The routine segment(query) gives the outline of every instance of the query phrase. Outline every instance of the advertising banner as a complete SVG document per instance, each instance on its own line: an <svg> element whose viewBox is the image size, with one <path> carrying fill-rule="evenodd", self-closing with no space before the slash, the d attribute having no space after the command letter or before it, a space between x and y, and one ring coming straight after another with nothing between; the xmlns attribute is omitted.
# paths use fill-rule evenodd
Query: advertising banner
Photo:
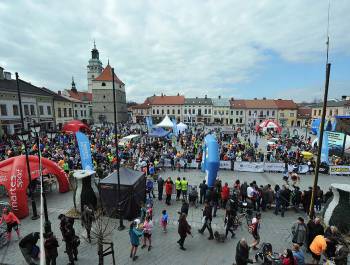
<svg viewBox="0 0 350 265"><path fill-rule="evenodd" d="M231 161L225 161L221 160L220 163L220 167L218 168L223 169L231 169Z"/></svg>
<svg viewBox="0 0 350 265"><path fill-rule="evenodd" d="M284 172L285 169L284 164L285 163L271 163L267 162L265 163L264 164L264 171L273 172Z"/></svg>
<svg viewBox="0 0 350 265"><path fill-rule="evenodd" d="M330 175L350 175L350 166L342 166L338 165L336 166L330 166L329 171Z"/></svg>
<svg viewBox="0 0 350 265"><path fill-rule="evenodd" d="M262 162L252 162L240 161L236 161L235 164L234 170L236 171L253 172L264 172L264 163Z"/></svg>
<svg viewBox="0 0 350 265"><path fill-rule="evenodd" d="M345 136L345 134L340 132L327 132L328 134L328 140L329 156L335 155L340 156L343 154L343 148Z"/></svg>
<svg viewBox="0 0 350 265"><path fill-rule="evenodd" d="M321 152L321 162L323 162L327 164L329 164L329 152L328 137L328 133L330 132L326 131L325 130L323 137L323 142Z"/></svg>
<svg viewBox="0 0 350 265"><path fill-rule="evenodd" d="M80 132L76 132L76 138L78 143L81 160L82 168L84 170L92 170L94 169L92 161L91 150L90 143L88 138L84 133Z"/></svg>

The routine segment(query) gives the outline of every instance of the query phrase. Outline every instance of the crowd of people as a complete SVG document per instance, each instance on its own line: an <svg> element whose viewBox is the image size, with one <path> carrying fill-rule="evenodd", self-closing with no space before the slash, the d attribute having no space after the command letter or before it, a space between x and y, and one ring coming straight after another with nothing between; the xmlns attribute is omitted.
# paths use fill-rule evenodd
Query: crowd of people
<svg viewBox="0 0 350 265"><path fill-rule="evenodd" d="M260 224L262 220L261 212L273 209L274 214L283 216L289 208L309 214L312 188L301 191L299 184L300 178L297 171L288 173L288 164L308 163L310 173L315 167L315 160L303 157L302 152L311 150L311 138L280 136L273 132L263 135L250 129L239 129L228 135L224 133L218 128L209 130L217 136L220 149L220 160L230 161L234 170L234 161L256 161L284 162L286 170L282 180L283 185L260 185L255 181L248 183L237 179L232 183L224 183L218 178L213 187L208 187L205 181L191 186L185 177L173 179L161 177L167 158L170 162L170 170L186 170L188 165L194 161L200 165L202 158L202 143L205 136L209 131L195 127L172 138L155 139L146 137L146 133L138 128L133 128L128 125L118 127L118 138L131 134L137 133L141 135L140 141L130 142L118 148L119 152L116 156L116 148L113 128L99 128L92 130L90 135L92 157L97 177L104 178L116 168L118 162L124 166L144 171L149 178L146 185L147 200L141 206L140 217L131 223L129 233L131 245L130 258L136 260L138 247L142 236L142 248L152 249L152 233L154 226L152 207L156 189L159 202L165 194L165 205L160 218L161 229L166 234L169 218L166 206L173 204L172 200L182 201L178 222L179 245L181 250L186 250L184 245L186 237L193 234L187 217L190 206L203 205L202 227L198 230L199 234L209 233L208 240L225 241L229 234L234 238L242 210L247 216L247 226L253 240L249 245L244 237L238 241L236 248L236 261L238 265L252 262L257 258L249 259L249 249L258 250L260 243ZM344 240L334 239L335 228L329 228L330 234L318 231L318 219L312 219L306 226L301 216L291 230L293 237L293 244L280 255L283 264L303 264L302 246L307 246L306 250L311 252L315 263L317 263L321 254L334 259L336 264L344 264L344 255L348 250ZM45 136L41 137L40 147L29 141L27 145L30 154L35 154L40 148L42 156L57 162L68 174L81 167L79 152L74 136L61 133L52 140ZM70 264L74 264L78 257L79 238L75 233L73 219L60 215L60 228ZM0 161L24 153L24 143L15 137L3 136L0 146ZM58 241L52 233L47 233L45 239L46 264L56 264ZM19 220L9 212L4 212L0 223L5 221L7 225L7 236L10 241L13 228L19 234ZM87 233L87 240L91 243L91 228L93 220L93 211L86 205L81 217ZM324 192L319 186L314 201L316 213L322 210L322 205L333 195L331 190ZM222 226L225 232L222 236L218 231L213 231L211 224L220 209L224 210L225 216ZM28 252L29 247L23 243L23 255L32 261L36 255ZM269 143L266 147L260 144L262 137L273 139L273 144ZM34 233L27 239L35 247L38 235ZM172 197L175 189L176 196Z"/></svg>

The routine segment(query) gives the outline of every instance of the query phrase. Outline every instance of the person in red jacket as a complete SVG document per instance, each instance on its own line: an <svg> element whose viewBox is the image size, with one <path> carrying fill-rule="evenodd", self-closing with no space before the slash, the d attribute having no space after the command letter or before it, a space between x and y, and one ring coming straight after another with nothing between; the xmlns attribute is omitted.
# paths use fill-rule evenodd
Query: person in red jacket
<svg viewBox="0 0 350 265"><path fill-rule="evenodd" d="M165 187L166 199L166 204L169 205L170 205L171 198L172 192L172 188L173 184L170 178L170 176L165 183Z"/></svg>
<svg viewBox="0 0 350 265"><path fill-rule="evenodd" d="M6 208L4 208L3 211L3 213L0 220L0 224L2 224L3 221L5 221L7 225L7 240L10 241L11 241L12 228L13 229L16 231L18 238L20 238L20 233L18 225L20 224L20 222L16 215L12 212L10 211Z"/></svg>
<svg viewBox="0 0 350 265"><path fill-rule="evenodd" d="M222 208L225 209L226 207L227 202L229 198L230 192L230 190L228 186L228 185L227 181L224 185L224 187L222 189L221 194Z"/></svg>

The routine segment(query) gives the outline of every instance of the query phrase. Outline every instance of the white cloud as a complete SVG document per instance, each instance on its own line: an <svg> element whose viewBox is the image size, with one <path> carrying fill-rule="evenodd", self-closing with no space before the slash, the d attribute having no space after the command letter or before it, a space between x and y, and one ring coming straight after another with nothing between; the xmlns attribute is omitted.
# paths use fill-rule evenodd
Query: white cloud
<svg viewBox="0 0 350 265"><path fill-rule="evenodd" d="M146 96L156 93L174 94L179 92L188 96L200 95L217 96L219 91L223 95L237 97L238 90L233 89L241 82L247 82L257 77L264 61L269 60L265 50L270 51L289 62L305 63L322 60L324 56L328 0L310 1L297 0L269 1L265 0L253 1L176 0L90 1L30 1L19 0L0 3L0 27L2 31L0 41L0 52L1 64L11 71L18 71L22 77L38 84L57 90L69 86L73 74L79 88L87 88L86 67L92 45L92 41L95 37L104 66L109 58L120 78L127 84L127 98L141 101ZM350 6L347 0L332 1L330 30L332 54L349 55L350 37L347 30L350 23Z"/></svg>

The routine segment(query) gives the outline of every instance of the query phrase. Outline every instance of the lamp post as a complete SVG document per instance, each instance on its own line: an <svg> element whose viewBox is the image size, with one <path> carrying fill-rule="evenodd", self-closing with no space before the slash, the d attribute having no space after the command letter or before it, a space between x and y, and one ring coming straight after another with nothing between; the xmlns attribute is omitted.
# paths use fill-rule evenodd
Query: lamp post
<svg viewBox="0 0 350 265"><path fill-rule="evenodd" d="M32 133L32 137L36 138L35 139L38 150L39 170L39 174L41 182L41 194L43 202L44 214L45 221L44 224L44 229L45 233L47 233L52 232L51 228L51 224L48 217L47 204L46 198L46 194L44 190L44 186L43 183L44 181L42 173L41 153L40 144L40 138L39 134L40 130L40 124L36 123L30 127Z"/></svg>
<svg viewBox="0 0 350 265"><path fill-rule="evenodd" d="M20 113L21 123L22 127L21 132L19 135L20 140L24 143L26 160L27 171L29 180L28 188L29 187L28 191L28 195L31 199L32 209L33 215L31 219L34 220L38 219L39 217L37 213L36 203L33 196L32 187L31 171L30 170L29 160L27 146L27 142L29 138L29 132L26 132L24 126L24 120L22 107L21 94L19 84L19 77L17 72L15 73L16 77L16 83L18 96L18 100Z"/></svg>
<svg viewBox="0 0 350 265"><path fill-rule="evenodd" d="M119 225L118 230L122 230L126 227L123 224L123 216L121 206L121 197L120 176L120 170L119 172L120 166L120 161L118 155L119 152L118 147L118 138L117 121L116 102L116 95L114 75L114 68L112 68L112 76L113 92L113 96L114 116L114 123L115 143L116 147L117 167L117 182L118 180L117 187L117 191L118 197L117 195L118 205L119 221Z"/></svg>

